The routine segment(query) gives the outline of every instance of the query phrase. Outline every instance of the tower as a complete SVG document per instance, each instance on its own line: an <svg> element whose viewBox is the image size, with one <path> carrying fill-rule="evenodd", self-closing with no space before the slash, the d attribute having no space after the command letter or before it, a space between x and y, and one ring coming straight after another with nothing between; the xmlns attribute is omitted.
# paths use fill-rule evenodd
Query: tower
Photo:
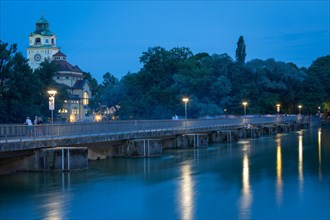
<svg viewBox="0 0 330 220"><path fill-rule="evenodd" d="M39 67L40 63L47 59L51 60L53 55L59 51L59 49L56 45L56 35L50 31L48 21L42 16L36 23L36 27L35 31L30 34L29 39L29 46L27 49L27 56L29 64L32 69L36 69Z"/></svg>

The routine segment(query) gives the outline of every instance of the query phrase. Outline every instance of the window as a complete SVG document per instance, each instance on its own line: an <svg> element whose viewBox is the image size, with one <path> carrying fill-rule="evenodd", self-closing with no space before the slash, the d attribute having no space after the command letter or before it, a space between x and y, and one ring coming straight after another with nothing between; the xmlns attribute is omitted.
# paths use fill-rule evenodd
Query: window
<svg viewBox="0 0 330 220"><path fill-rule="evenodd" d="M89 96L87 92L85 91L83 95L83 105L88 105L89 103Z"/></svg>
<svg viewBox="0 0 330 220"><path fill-rule="evenodd" d="M62 113L68 113L68 110L63 108L64 109L59 109L59 111L57 112Z"/></svg>
<svg viewBox="0 0 330 220"><path fill-rule="evenodd" d="M54 42L54 38L51 39L51 44L54 45L55 43Z"/></svg>
<svg viewBox="0 0 330 220"><path fill-rule="evenodd" d="M77 109L76 107L72 109L72 114L77 115L79 114L79 109Z"/></svg>
<svg viewBox="0 0 330 220"><path fill-rule="evenodd" d="M46 38L45 41L48 45L49 41L48 38L47 40Z"/></svg>
<svg viewBox="0 0 330 220"><path fill-rule="evenodd" d="M41 43L41 38L36 38L35 41L35 45L40 45Z"/></svg>

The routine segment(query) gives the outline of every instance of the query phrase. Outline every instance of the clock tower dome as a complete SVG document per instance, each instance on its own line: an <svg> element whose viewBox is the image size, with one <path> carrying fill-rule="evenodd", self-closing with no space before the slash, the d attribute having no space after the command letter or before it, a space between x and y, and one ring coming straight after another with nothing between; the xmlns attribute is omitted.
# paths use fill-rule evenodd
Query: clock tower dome
<svg viewBox="0 0 330 220"><path fill-rule="evenodd" d="M56 54L59 50L59 49L56 45L56 35L50 31L48 21L42 16L36 23L36 30L30 34L29 39L29 46L27 49L27 57L29 61L28 62L30 66L32 69L36 69L39 67L40 63L47 59L51 60L54 54Z"/></svg>

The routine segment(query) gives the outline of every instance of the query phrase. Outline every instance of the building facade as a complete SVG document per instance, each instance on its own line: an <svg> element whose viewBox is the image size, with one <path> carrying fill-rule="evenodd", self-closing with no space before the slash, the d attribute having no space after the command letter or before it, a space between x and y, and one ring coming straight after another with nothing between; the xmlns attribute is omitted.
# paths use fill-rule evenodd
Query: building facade
<svg viewBox="0 0 330 220"><path fill-rule="evenodd" d="M40 63L47 59L51 60L54 54L56 54L59 50L59 49L56 45L56 35L50 31L49 26L49 22L48 24L47 20L42 17L36 22L36 27L35 31L30 34L29 39L29 46L27 49L27 57L29 61L29 64L32 69L35 69L39 67Z"/></svg>
<svg viewBox="0 0 330 220"><path fill-rule="evenodd" d="M54 77L54 80L66 88L69 94L68 99L64 101L64 105L60 108L58 113L62 120L66 120L72 122L91 120L91 116L88 116L88 108L89 100L92 96L91 87L90 83L84 78L82 70L77 65L73 65L68 62L65 54L60 51L56 44L56 35L50 31L48 21L42 16L36 23L36 30L29 35L29 46L27 49L27 56L30 67L34 70L39 68L40 64L47 59L51 60L57 65L58 69Z"/></svg>

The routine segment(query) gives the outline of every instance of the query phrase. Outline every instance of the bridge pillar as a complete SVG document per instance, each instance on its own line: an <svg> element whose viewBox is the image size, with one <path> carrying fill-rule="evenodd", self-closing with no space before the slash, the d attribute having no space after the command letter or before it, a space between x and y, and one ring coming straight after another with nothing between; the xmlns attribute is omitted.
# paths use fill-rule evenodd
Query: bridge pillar
<svg viewBox="0 0 330 220"><path fill-rule="evenodd" d="M54 148L48 148L36 150L33 156L30 158L28 171L65 171L81 169L88 169L88 147L56 147Z"/></svg>
<svg viewBox="0 0 330 220"><path fill-rule="evenodd" d="M145 157L160 156L162 153L162 149L161 140L159 139L135 139L131 140L127 140L122 146L118 147L116 156L121 157Z"/></svg>
<svg viewBox="0 0 330 220"><path fill-rule="evenodd" d="M267 134L269 135L276 134L278 133L278 129L277 125L273 124L271 125L263 125L262 128L263 134Z"/></svg>
<svg viewBox="0 0 330 220"><path fill-rule="evenodd" d="M230 132L228 133L229 132L218 130L220 131L215 131L210 133L209 136L209 138L210 142L215 143L222 143L228 141L228 135L230 140L231 134L230 136Z"/></svg>
<svg viewBox="0 0 330 220"><path fill-rule="evenodd" d="M255 138L257 138L261 136L262 132L262 128L258 127L252 127L250 128L246 128L246 137Z"/></svg>
<svg viewBox="0 0 330 220"><path fill-rule="evenodd" d="M185 134L181 135L178 135L177 138L177 148L206 148L208 145L208 135L206 134Z"/></svg>

